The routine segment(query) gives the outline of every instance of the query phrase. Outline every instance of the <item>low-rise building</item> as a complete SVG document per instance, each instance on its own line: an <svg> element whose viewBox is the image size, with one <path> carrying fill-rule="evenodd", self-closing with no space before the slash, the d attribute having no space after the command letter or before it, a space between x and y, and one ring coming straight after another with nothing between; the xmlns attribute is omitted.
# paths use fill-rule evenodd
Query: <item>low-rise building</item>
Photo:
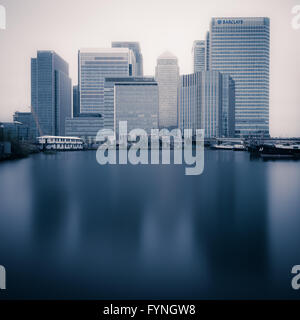
<svg viewBox="0 0 300 320"><path fill-rule="evenodd" d="M95 142L97 134L99 130L103 129L103 118L101 114L91 113L93 114L86 113L82 113L77 116L79 117L70 118L66 118L65 123L66 136L76 137L80 137L86 142L91 143Z"/></svg>

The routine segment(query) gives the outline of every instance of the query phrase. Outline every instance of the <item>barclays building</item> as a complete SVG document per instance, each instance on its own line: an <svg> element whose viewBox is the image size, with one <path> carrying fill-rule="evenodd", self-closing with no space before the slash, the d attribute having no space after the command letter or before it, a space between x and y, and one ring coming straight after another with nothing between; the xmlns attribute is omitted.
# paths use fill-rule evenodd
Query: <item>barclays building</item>
<svg viewBox="0 0 300 320"><path fill-rule="evenodd" d="M210 28L207 52L209 52L208 67L209 70L216 70L230 75L235 83L235 121L236 135L241 136L255 135L256 136L269 135L269 69L270 23L269 18L257 18L253 17L249 18L221 18L212 18Z"/></svg>

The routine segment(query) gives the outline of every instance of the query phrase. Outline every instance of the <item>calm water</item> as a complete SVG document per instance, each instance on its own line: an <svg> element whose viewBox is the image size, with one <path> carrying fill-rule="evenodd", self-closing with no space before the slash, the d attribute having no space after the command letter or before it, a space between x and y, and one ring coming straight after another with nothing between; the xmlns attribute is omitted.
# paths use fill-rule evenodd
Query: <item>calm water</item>
<svg viewBox="0 0 300 320"><path fill-rule="evenodd" d="M38 154L23 160L0 163L0 263L7 269L7 291L0 291L0 298L38 299L59 298L67 299L136 298L300 298L300 291L294 291L290 286L292 266L300 263L300 162L250 160L248 153L227 151L206 151L204 173L200 176L184 176L184 166L173 165L167 166L101 166L97 164L94 151L82 152L68 152L51 155Z"/></svg>

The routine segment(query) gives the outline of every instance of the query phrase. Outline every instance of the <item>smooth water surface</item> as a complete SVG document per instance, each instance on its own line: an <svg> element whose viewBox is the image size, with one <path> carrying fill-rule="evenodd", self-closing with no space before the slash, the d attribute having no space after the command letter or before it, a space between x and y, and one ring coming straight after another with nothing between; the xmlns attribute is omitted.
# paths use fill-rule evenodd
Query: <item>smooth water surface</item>
<svg viewBox="0 0 300 320"><path fill-rule="evenodd" d="M205 150L205 172L199 176L186 176L182 165L120 165L100 166L96 161L96 151L58 153L53 155L38 154L25 159L0 163L0 264L5 266L7 273L7 291L0 291L0 298L17 299L97 299L110 298L114 299L171 298L193 299L222 298L300 298L300 292L291 288L291 267L300 262L300 161L264 161L252 158L245 152Z"/></svg>

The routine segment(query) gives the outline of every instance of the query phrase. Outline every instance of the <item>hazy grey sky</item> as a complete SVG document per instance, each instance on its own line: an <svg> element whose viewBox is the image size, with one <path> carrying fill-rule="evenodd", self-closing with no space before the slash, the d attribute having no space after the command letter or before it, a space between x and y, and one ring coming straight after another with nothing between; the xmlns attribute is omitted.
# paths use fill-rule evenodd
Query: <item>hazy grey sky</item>
<svg viewBox="0 0 300 320"><path fill-rule="evenodd" d="M7 13L7 29L0 32L0 120L11 120L14 111L28 111L30 103L30 58L36 55L36 50L54 50L70 64L70 74L73 84L77 84L77 52L80 47L109 47L112 41L140 41L144 60L144 71L146 75L154 75L156 59L166 48L178 57L181 74L192 72L192 59L191 52L192 44L195 39L203 39L209 27L210 18L214 16L268 16L271 20L271 65L270 88L270 130L272 135L293 136L300 136L300 29L294 30L291 25L292 15L291 10L296 4L300 5L300 0L150 0L9 0L0 0L0 4L5 6Z"/></svg>

